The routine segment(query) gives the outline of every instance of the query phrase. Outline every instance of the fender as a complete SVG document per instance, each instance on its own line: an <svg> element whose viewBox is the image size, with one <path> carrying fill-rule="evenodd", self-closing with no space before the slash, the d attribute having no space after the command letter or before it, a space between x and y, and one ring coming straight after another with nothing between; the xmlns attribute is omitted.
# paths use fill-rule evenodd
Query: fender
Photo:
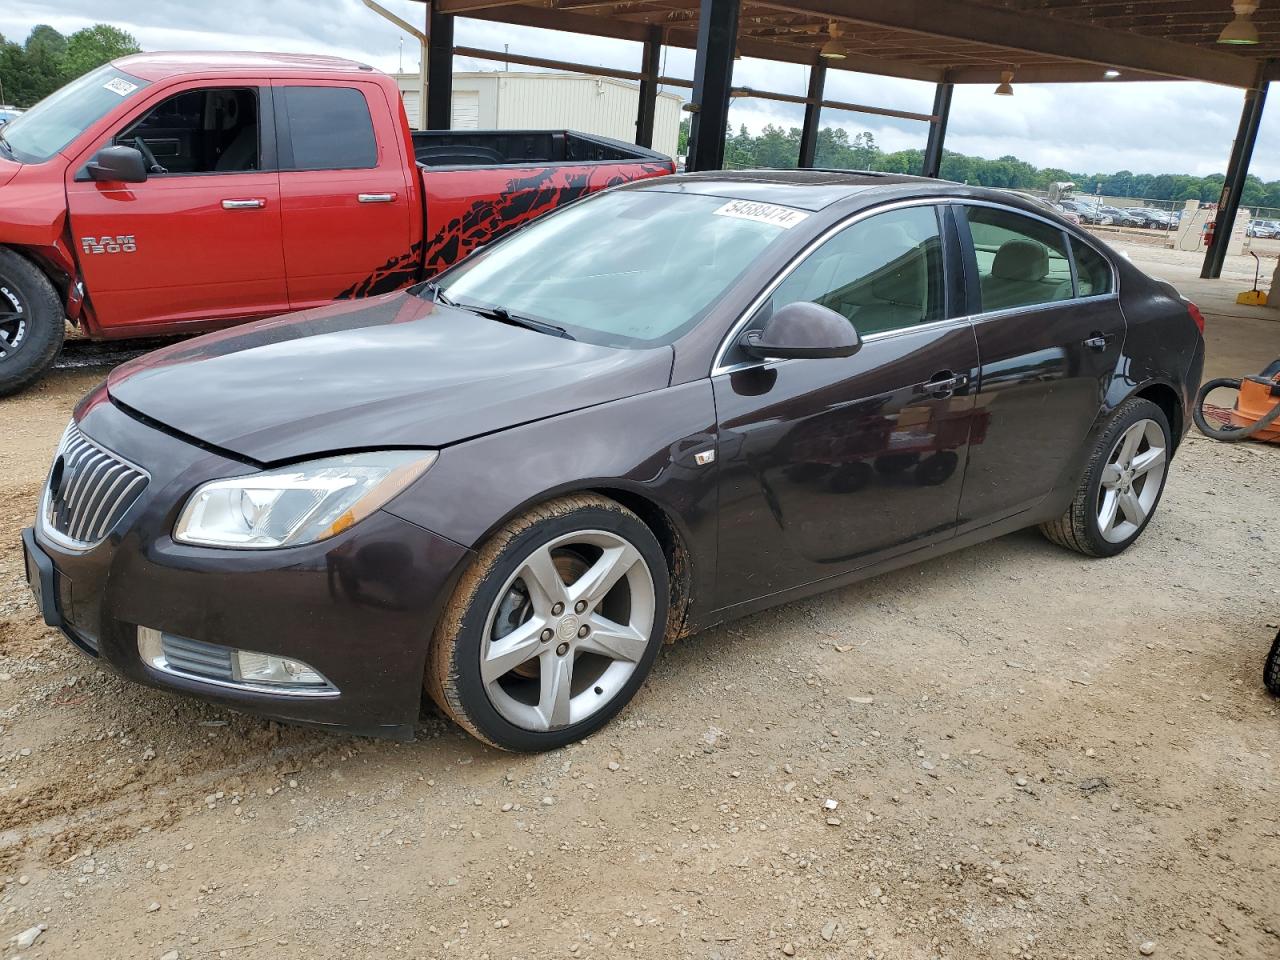
<svg viewBox="0 0 1280 960"><path fill-rule="evenodd" d="M585 491L619 492L662 510L676 531L687 554L690 602L687 623L695 624L714 607L718 483L717 464L695 462L694 454L716 448L716 416L709 378L618 400L444 447L432 469L384 510L474 550L507 522L537 504L567 493ZM625 443L615 441L618 422L629 424ZM507 469L519 451L521 468ZM580 436L581 444L565 444L565 437Z"/></svg>

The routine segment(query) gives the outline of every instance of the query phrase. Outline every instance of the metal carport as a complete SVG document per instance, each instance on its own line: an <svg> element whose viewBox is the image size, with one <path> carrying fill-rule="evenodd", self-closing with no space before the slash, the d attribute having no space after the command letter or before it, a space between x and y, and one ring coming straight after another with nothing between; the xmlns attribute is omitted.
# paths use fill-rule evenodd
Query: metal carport
<svg viewBox="0 0 1280 960"><path fill-rule="evenodd" d="M731 98L739 94L805 105L799 165L811 166L822 107L916 119L930 124L923 174L938 175L954 84L996 84L1012 74L1017 83L1189 80L1228 85L1245 91L1239 130L1231 151L1214 237L1206 252L1202 277L1219 277L1256 138L1269 82L1280 74L1280 0L1263 3L1216 0L744 0L426 0L428 60L427 127L448 128L454 53L638 80L641 86L636 142L646 143L651 132L654 101L659 85L692 86L689 170L721 167ZM458 16L642 42L642 61L637 71L609 69L454 45L454 19ZM934 104L930 115L824 98L826 70L840 69L936 83ZM732 86L734 54L810 66L810 81L804 97ZM693 80L659 76L659 52L664 44L696 50ZM1217 42L1222 30L1240 14L1256 28L1258 43L1230 46ZM843 48L842 58L827 57L833 41Z"/></svg>

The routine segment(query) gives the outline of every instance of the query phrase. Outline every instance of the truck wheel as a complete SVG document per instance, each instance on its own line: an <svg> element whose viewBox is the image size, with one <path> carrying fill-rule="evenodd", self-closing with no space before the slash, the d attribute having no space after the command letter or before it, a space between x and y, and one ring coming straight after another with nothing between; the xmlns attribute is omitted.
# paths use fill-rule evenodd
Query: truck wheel
<svg viewBox="0 0 1280 960"><path fill-rule="evenodd" d="M504 526L479 552L471 569L464 574L435 632L424 682L428 693L445 712L475 736L504 750L530 752L549 750L580 739L603 725L627 703L642 684L661 646L668 617L669 576L662 548L641 519L620 504L596 495L574 494L545 503Z"/></svg>
<svg viewBox="0 0 1280 960"><path fill-rule="evenodd" d="M0 248L0 396L16 393L35 380L49 367L61 348L65 332L64 307L55 289L46 276L32 263L13 251Z"/></svg>

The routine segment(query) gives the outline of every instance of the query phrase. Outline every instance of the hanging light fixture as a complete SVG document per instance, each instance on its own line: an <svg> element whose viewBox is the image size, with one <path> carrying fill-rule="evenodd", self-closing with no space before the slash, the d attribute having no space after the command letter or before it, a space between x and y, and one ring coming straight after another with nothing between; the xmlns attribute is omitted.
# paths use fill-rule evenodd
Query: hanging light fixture
<svg viewBox="0 0 1280 960"><path fill-rule="evenodd" d="M994 93L1001 96L1012 96L1014 92L1011 84L1014 77L1014 70L1006 70L1001 72L1001 80Z"/></svg>
<svg viewBox="0 0 1280 960"><path fill-rule="evenodd" d="M827 31L829 38L819 50L819 56L826 59L844 59L848 56L846 48L840 37L841 30L838 22L833 20L829 22Z"/></svg>
<svg viewBox="0 0 1280 960"><path fill-rule="evenodd" d="M1231 5L1235 16L1224 28L1217 38L1217 43L1233 45L1252 45L1260 43L1257 29L1251 18L1259 6L1259 0L1234 0Z"/></svg>

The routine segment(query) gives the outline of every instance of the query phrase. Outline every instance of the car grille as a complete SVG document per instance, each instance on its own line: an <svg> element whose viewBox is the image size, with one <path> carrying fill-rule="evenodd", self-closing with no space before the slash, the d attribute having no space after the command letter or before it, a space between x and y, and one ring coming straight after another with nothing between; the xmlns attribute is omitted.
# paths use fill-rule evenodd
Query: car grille
<svg viewBox="0 0 1280 960"><path fill-rule="evenodd" d="M199 641L167 633L161 633L161 648L166 665L170 670L204 678L229 682L234 680L231 648Z"/></svg>
<svg viewBox="0 0 1280 960"><path fill-rule="evenodd" d="M45 531L56 541L81 549L91 547L101 542L116 525L144 490L149 480L149 474L86 437L73 421L64 435L47 482L42 508L42 515Z"/></svg>

